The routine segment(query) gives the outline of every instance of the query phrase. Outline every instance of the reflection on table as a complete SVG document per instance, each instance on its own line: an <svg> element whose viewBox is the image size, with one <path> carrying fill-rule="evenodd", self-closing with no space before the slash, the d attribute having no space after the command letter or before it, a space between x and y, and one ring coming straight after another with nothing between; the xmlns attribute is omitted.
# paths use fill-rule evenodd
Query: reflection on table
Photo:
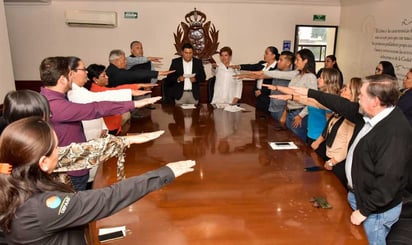
<svg viewBox="0 0 412 245"><path fill-rule="evenodd" d="M246 110L242 112L228 112L221 109L215 109L210 105L201 105L194 109L184 110L177 106L166 106L156 105L156 110L148 111L146 118L132 120L131 132L144 132L162 129L167 132L155 141L139 145L133 145L127 152L125 171L127 176L134 176L159 167L171 162L186 159L196 160L195 172L182 176L170 185L150 194L117 214L96 222L95 228L127 226L127 234L125 238L105 243L112 244L263 244L367 244L367 240L361 227L351 225L349 219L351 211L347 203L345 190L333 174L327 171L305 172L304 167L315 165L321 165L320 160L309 148L287 130L281 128L265 114L256 113L253 107L241 104ZM115 182L115 161L110 161L100 168L97 175L94 188L103 187ZM300 149L275 151L270 148L268 141L293 141ZM333 207L332 209L318 209L313 207L309 199L314 196L324 196Z"/></svg>

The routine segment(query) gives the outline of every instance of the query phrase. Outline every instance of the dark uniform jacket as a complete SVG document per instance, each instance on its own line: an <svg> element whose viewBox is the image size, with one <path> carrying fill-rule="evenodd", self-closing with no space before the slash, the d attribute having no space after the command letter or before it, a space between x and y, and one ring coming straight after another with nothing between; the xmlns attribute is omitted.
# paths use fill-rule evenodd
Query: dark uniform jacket
<svg viewBox="0 0 412 245"><path fill-rule="evenodd" d="M12 222L11 232L6 234L6 238L10 245L14 244L65 245L81 245L86 244L84 230L84 226L90 222L106 217L121 210L144 196L150 192L158 189L174 180L174 175L170 168L165 166L157 170L151 171L139 176L130 178L103 189L90 190L73 193L51 192L38 193L29 198L22 206L17 209L15 218Z"/></svg>

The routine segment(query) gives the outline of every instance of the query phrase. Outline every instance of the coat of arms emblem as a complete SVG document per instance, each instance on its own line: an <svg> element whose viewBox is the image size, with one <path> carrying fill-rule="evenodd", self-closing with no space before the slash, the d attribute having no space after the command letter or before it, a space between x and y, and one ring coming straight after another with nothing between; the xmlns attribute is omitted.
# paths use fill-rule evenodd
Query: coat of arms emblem
<svg viewBox="0 0 412 245"><path fill-rule="evenodd" d="M191 43L194 49L194 57L200 59L206 63L211 59L212 55L216 54L219 43L218 38L219 31L217 31L214 25L209 21L206 22L206 15L200 11L195 9L187 14L186 13L185 20L187 23L183 22L177 27L177 31L178 32L174 33L176 53L177 55L181 55L181 48L183 44L187 43Z"/></svg>

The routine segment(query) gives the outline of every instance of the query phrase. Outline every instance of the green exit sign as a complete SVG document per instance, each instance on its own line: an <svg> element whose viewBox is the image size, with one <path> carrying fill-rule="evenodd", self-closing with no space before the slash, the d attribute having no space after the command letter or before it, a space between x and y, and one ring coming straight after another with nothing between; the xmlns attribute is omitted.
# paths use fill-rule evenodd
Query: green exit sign
<svg viewBox="0 0 412 245"><path fill-rule="evenodd" d="M322 22L326 21L326 15L313 15L313 21L324 21Z"/></svg>
<svg viewBox="0 0 412 245"><path fill-rule="evenodd" d="M137 19L138 17L138 13L136 12L132 12L126 11L128 12L124 12L124 18L133 19Z"/></svg>

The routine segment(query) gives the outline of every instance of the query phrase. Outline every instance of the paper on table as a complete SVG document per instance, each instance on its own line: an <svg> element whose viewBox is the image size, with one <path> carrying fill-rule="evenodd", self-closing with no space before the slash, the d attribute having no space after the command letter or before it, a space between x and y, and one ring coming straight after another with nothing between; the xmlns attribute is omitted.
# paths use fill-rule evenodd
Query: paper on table
<svg viewBox="0 0 412 245"><path fill-rule="evenodd" d="M123 234L124 237L126 234L126 226L121 226L119 227L102 228L99 229L98 234L99 235L103 235L115 232L121 231Z"/></svg>
<svg viewBox="0 0 412 245"><path fill-rule="evenodd" d="M218 109L223 109L228 106L230 105L227 103L216 103L212 105L216 106L214 107Z"/></svg>
<svg viewBox="0 0 412 245"><path fill-rule="evenodd" d="M195 77L196 73L192 73L194 74L183 74L184 79L185 78L188 78Z"/></svg>
<svg viewBox="0 0 412 245"><path fill-rule="evenodd" d="M234 105L229 105L225 107L224 110L227 111L232 112L236 112L245 110L244 108Z"/></svg>
<svg viewBox="0 0 412 245"><path fill-rule="evenodd" d="M196 109L196 106L193 104L182 104L181 107L183 109Z"/></svg>
<svg viewBox="0 0 412 245"><path fill-rule="evenodd" d="M293 143L295 142L269 142L269 144L273 150L281 150L294 149L298 149L298 147Z"/></svg>

